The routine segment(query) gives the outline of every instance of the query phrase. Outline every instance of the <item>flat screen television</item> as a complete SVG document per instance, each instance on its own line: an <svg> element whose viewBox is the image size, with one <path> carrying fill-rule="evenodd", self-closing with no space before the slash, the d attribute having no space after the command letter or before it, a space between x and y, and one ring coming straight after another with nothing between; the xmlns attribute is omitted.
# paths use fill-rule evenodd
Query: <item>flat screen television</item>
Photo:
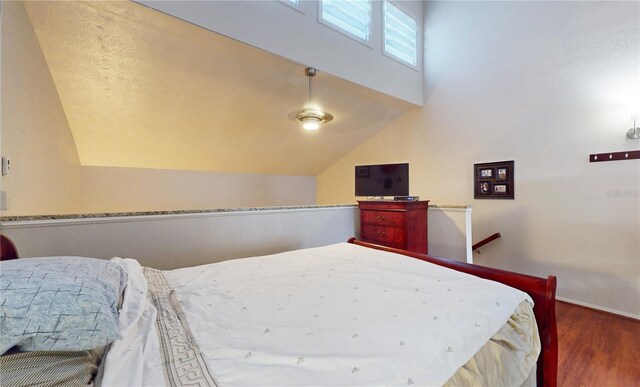
<svg viewBox="0 0 640 387"><path fill-rule="evenodd" d="M402 163L400 164L369 165L355 166L355 196L375 197L394 196L409 196L409 163Z"/></svg>

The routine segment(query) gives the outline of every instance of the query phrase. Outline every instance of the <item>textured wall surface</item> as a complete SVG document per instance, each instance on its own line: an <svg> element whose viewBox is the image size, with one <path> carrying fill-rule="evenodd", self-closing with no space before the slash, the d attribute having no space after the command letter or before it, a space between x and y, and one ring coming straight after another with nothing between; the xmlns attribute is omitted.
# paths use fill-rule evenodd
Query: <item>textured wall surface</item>
<svg viewBox="0 0 640 387"><path fill-rule="evenodd" d="M383 33L382 28L382 1L372 1L370 44L362 43L318 22L318 0L300 0L300 11L285 6L286 1L161 1L163 2L138 0L138 2L153 8L232 38L297 62L313 66L347 80L418 105L423 103L422 86L422 73L382 54ZM393 2L418 20L418 26L422 25L422 2L401 0Z"/></svg>
<svg viewBox="0 0 640 387"><path fill-rule="evenodd" d="M473 259L480 264L538 275L557 274L559 297L640 318L640 164L636 160L589 164L588 154L640 148L640 142L624 137L631 124L628 104L640 90L640 2L428 2L425 6L425 108L408 113L318 176L318 203L353 203L353 166L359 164L410 161L411 194L438 203L473 203L473 227L474 243L498 231L503 237L487 246ZM515 160L515 201L473 200L473 163Z"/></svg>
<svg viewBox="0 0 640 387"><path fill-rule="evenodd" d="M314 176L415 105L352 83L331 75L315 62L294 62L133 2L25 2L26 7L68 121L82 166L93 166L168 169L235 173ZM309 96L308 79L304 74L305 63L319 67L320 71L313 82L311 102L334 115L335 119L317 131L302 130L300 123L295 120L295 113L307 104ZM276 10L278 15L301 14L277 2L263 2L258 6ZM233 9L246 9L248 2L197 2L197 6L216 6L224 4ZM224 13L223 18L238 23L229 15ZM360 49L361 44L350 41Z"/></svg>
<svg viewBox="0 0 640 387"><path fill-rule="evenodd" d="M315 176L304 176L251 173L224 173L142 168L118 168L82 166L68 119L71 113L82 110L89 135L112 117L135 119L145 115L154 115L154 109L144 110L148 100L157 91L145 89L145 94L132 95L130 89L110 90L105 96L96 87L107 85L131 85L130 74L122 68L136 65L129 56L110 56L108 50L100 51L100 36L95 32L83 34L82 28L96 27L97 22L77 23L77 35L85 39L93 38L91 51L95 56L68 69L69 74L78 75L85 64L94 78L71 81L66 85L75 93L79 93L83 103L70 106L61 102L59 89L54 81L27 8L37 6L57 6L51 3L44 4L2 3L2 72L1 153L12 160L10 175L1 177L1 189L6 192L8 209L2 211L2 215L9 216L99 212L193 209L315 204ZM139 143L132 141L134 127L120 127L121 132L110 130L103 137L96 135L84 150L98 154L104 152L117 160L118 153L111 140L126 144L134 154L146 154L162 160L193 154L206 156L212 154L229 169L234 170L234 159L250 159L250 165L266 164L265 160L286 167L292 152L278 152L280 160L251 152L242 141L219 134L234 146L219 139L217 149L196 132L182 133L172 125L164 137L168 142L160 148L152 146L159 127L147 120L145 128L137 133L143 138ZM199 143L202 149L188 148L181 154L171 147L181 142ZM167 36L144 25L149 40L160 42ZM100 13L94 17L113 28L119 27L109 22L110 13ZM176 120L181 120L176 110L160 107L161 112ZM58 46L56 54L64 57L74 51L68 46ZM255 144L268 154L275 151L265 143L255 139ZM262 55L273 61L291 63L264 53L247 55L253 58ZM62 22L54 18L39 15L44 18L43 24ZM299 152L299 160L309 159L311 155ZM182 98L188 103L195 95L187 93ZM74 3L69 5L92 9L91 5ZM100 103L110 99L118 101L116 105ZM252 93L253 88L237 85L244 88L243 93ZM146 12L157 13L145 7L133 4ZM270 134L274 141L280 141L282 136ZM132 97L141 105L127 104ZM297 135L304 136L297 124L295 130ZM167 61L164 66L175 66L175 62ZM190 77L197 80L199 73L195 72ZM233 62L233 58L225 58L224 63ZM264 95L257 93L256 98L264 99ZM76 49L83 50L87 46L79 45ZM245 51L258 51L246 46ZM162 122L162 115L154 116ZM251 137L251 132L241 135Z"/></svg>
<svg viewBox="0 0 640 387"><path fill-rule="evenodd" d="M2 2L2 61L1 65L2 77L2 118L2 156L11 158L11 172L1 178L2 190L7 192L7 211L2 211L2 215L69 213L76 212L80 198L80 164L75 145L56 89L26 11L22 2Z"/></svg>
<svg viewBox="0 0 640 387"><path fill-rule="evenodd" d="M81 172L83 196L83 213L103 212L207 209L298 205L311 205L316 203L316 178L311 176L299 176L223 173L125 168L90 167L83 166Z"/></svg>

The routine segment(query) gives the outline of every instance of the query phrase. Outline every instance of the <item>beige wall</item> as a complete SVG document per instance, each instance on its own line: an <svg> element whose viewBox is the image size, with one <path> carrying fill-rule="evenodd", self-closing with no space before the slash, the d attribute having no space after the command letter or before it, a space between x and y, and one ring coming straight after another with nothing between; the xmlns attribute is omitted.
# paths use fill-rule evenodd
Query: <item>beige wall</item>
<svg viewBox="0 0 640 387"><path fill-rule="evenodd" d="M627 106L640 84L640 2L430 2L425 5L425 32L426 56L425 107L402 117L318 176L318 203L353 203L353 166L359 164L410 161L411 194L443 204L456 203L473 204L473 233L475 242L498 231L503 237L482 249L484 254L473 257L476 263L538 275L557 274L559 297L640 318L640 164L637 160L588 164L589 153L640 148L640 142L624 137L631 123ZM516 199L512 201L473 200L473 163L515 159Z"/></svg>
<svg viewBox="0 0 640 387"><path fill-rule="evenodd" d="M10 174L1 178L1 189L7 193L8 209L1 214L7 216L99 212L141 211L315 204L316 190L315 177L257 174L247 174L81 166L74 141L60 100L28 15L22 2L2 2L2 15L1 70L2 92L1 131L0 135L2 155L11 158L12 166Z"/></svg>
<svg viewBox="0 0 640 387"><path fill-rule="evenodd" d="M83 212L103 212L204 209L299 205L315 204L316 189L315 176L297 176L203 172L128 168L95 167L83 166L81 172L83 196Z"/></svg>
<svg viewBox="0 0 640 387"><path fill-rule="evenodd" d="M80 202L80 166L74 142L56 90L26 11L22 2L2 2L1 104L1 155L11 159L10 175L1 177L2 190L7 192L7 211L2 211L2 215L17 215L27 213L49 214L75 212Z"/></svg>

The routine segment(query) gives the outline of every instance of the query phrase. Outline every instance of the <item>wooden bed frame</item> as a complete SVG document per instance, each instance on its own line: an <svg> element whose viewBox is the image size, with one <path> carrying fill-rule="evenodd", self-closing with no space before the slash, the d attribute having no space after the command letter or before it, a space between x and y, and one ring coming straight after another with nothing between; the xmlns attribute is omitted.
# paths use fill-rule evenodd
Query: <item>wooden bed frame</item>
<svg viewBox="0 0 640 387"><path fill-rule="evenodd" d="M537 385L547 387L557 387L557 379L558 348L555 309L556 276L550 276L546 279L475 265L450 260L446 259L373 244L359 241L351 237L348 242L356 245L394 253L401 254L483 278L496 281L521 290L529 294L535 303L534 312L538 326L542 349L537 364ZM0 260L18 259L18 255L16 247L10 239L0 233Z"/></svg>
<svg viewBox="0 0 640 387"><path fill-rule="evenodd" d="M557 387L558 346L555 307L556 277L550 275L547 279L471 264L446 259L373 244L356 240L355 238L350 238L348 242L356 245L394 253L401 254L479 277L499 282L528 293L535 303L534 311L542 347L537 364L537 386Z"/></svg>
<svg viewBox="0 0 640 387"><path fill-rule="evenodd" d="M6 260L17 259L18 255L17 250L14 244L9 238L4 235L0 234L0 261Z"/></svg>

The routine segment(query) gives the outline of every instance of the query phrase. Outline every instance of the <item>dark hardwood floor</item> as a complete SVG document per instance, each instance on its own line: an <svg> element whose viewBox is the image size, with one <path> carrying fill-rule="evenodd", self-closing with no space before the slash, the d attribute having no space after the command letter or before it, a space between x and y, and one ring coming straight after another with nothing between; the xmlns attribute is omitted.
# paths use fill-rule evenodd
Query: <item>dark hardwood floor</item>
<svg viewBox="0 0 640 387"><path fill-rule="evenodd" d="M562 302L557 302L556 307L559 348L558 373L558 386L562 387L583 386L621 386L640 386L640 321L590 309Z"/></svg>

